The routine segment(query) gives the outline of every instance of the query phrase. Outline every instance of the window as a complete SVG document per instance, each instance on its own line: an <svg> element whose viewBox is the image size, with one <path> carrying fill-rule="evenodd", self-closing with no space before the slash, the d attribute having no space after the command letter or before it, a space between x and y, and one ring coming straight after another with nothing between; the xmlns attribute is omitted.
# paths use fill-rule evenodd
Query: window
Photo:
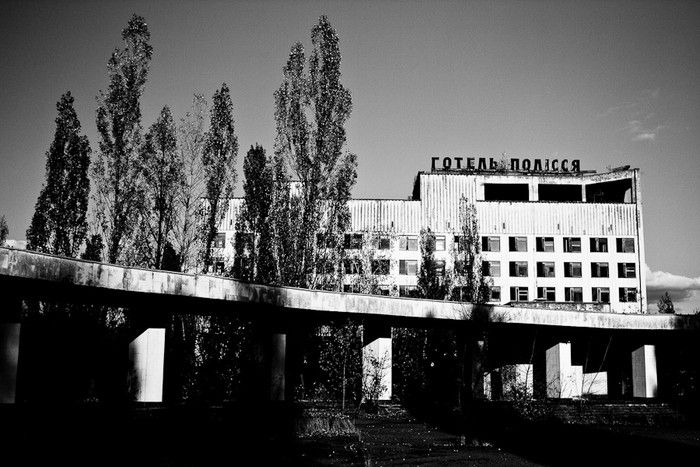
<svg viewBox="0 0 700 467"><path fill-rule="evenodd" d="M554 241L553 237L536 237L536 251L541 252L554 252Z"/></svg>
<svg viewBox="0 0 700 467"><path fill-rule="evenodd" d="M618 263L618 278L636 278L636 263Z"/></svg>
<svg viewBox="0 0 700 467"><path fill-rule="evenodd" d="M500 266L500 261L482 261L482 275L492 277L500 277L501 273Z"/></svg>
<svg viewBox="0 0 700 467"><path fill-rule="evenodd" d="M418 268L418 260L399 260L399 275L416 275Z"/></svg>
<svg viewBox="0 0 700 467"><path fill-rule="evenodd" d="M379 289L379 295L385 296L389 296L390 294L390 288L387 286L381 286Z"/></svg>
<svg viewBox="0 0 700 467"><path fill-rule="evenodd" d="M528 287L510 287L510 301L528 301Z"/></svg>
<svg viewBox="0 0 700 467"><path fill-rule="evenodd" d="M415 297L417 294L417 287L415 286L409 286L401 285L403 286L399 286L399 296L404 297Z"/></svg>
<svg viewBox="0 0 700 467"><path fill-rule="evenodd" d="M510 262L509 268L511 277L528 277L528 266L527 262L523 261L518 261L516 262Z"/></svg>
<svg viewBox="0 0 700 467"><path fill-rule="evenodd" d="M527 251L527 237L509 237L509 251L514 251L523 252Z"/></svg>
<svg viewBox="0 0 700 467"><path fill-rule="evenodd" d="M581 252L581 241L580 237L565 237L563 240L563 244L564 252L579 253Z"/></svg>
<svg viewBox="0 0 700 467"><path fill-rule="evenodd" d="M320 248L334 248L335 246L335 238L332 236L326 236L325 234L319 233L318 233L316 239L317 237L317 247Z"/></svg>
<svg viewBox="0 0 700 467"><path fill-rule="evenodd" d="M591 264L591 277L609 277L609 266L607 262L595 262Z"/></svg>
<svg viewBox="0 0 700 467"><path fill-rule="evenodd" d="M391 247L390 237L386 236L380 236L378 242L378 249L381 250L389 250Z"/></svg>
<svg viewBox="0 0 700 467"><path fill-rule="evenodd" d="M418 243L418 236L399 236L399 249L403 251L418 251L419 248Z"/></svg>
<svg viewBox="0 0 700 467"><path fill-rule="evenodd" d="M214 266L214 270L215 274L221 275L224 273L224 269L225 265L223 261L216 261Z"/></svg>
<svg viewBox="0 0 700 467"><path fill-rule="evenodd" d="M344 268L345 274L362 274L363 269L361 260L357 259L344 259Z"/></svg>
<svg viewBox="0 0 700 467"><path fill-rule="evenodd" d="M344 249L362 249L363 236L362 234L345 234L344 239Z"/></svg>
<svg viewBox="0 0 700 467"><path fill-rule="evenodd" d="M378 260L371 260L372 275L388 275L390 270L390 260L386 259L380 259Z"/></svg>
<svg viewBox="0 0 700 467"><path fill-rule="evenodd" d="M488 301L496 301L500 302L501 298L501 290L500 286L493 286L491 287L490 288L490 300Z"/></svg>
<svg viewBox="0 0 700 467"><path fill-rule="evenodd" d="M619 302L637 302L637 288L619 288Z"/></svg>
<svg viewBox="0 0 700 467"><path fill-rule="evenodd" d="M435 270L437 275L440 276L444 276L445 274L445 261L443 260L438 260L436 261L435 262Z"/></svg>
<svg viewBox="0 0 700 467"><path fill-rule="evenodd" d="M570 302L583 302L582 291L582 287L565 287L565 301Z"/></svg>
<svg viewBox="0 0 700 467"><path fill-rule="evenodd" d="M634 238L618 238L616 240L617 248L617 252L628 253L634 253L635 251Z"/></svg>
<svg viewBox="0 0 700 467"><path fill-rule="evenodd" d="M554 262L537 262L537 277L555 277L555 267Z"/></svg>
<svg viewBox="0 0 700 467"><path fill-rule="evenodd" d="M593 287L592 290L592 301L600 303L610 303L610 293L609 288L605 287Z"/></svg>
<svg viewBox="0 0 700 467"><path fill-rule="evenodd" d="M608 242L607 238L593 237L595 238L590 238L590 252L608 252Z"/></svg>
<svg viewBox="0 0 700 467"><path fill-rule="evenodd" d="M461 236L455 235L453 240L454 242L454 247L456 251L461 252L463 251L462 247L460 244L460 242Z"/></svg>
<svg viewBox="0 0 700 467"><path fill-rule="evenodd" d="M537 287L537 297L539 300L550 301L556 301L556 295L554 287Z"/></svg>
<svg viewBox="0 0 700 467"><path fill-rule="evenodd" d="M445 251L446 247L446 240L445 236L440 235L435 237L435 251Z"/></svg>
<svg viewBox="0 0 700 467"><path fill-rule="evenodd" d="M500 237L496 236L487 236L482 238L482 251L496 252L500 252Z"/></svg>
<svg viewBox="0 0 700 467"><path fill-rule="evenodd" d="M564 267L565 277L572 277L576 278L582 276L581 271L582 270L580 262L565 262Z"/></svg>
<svg viewBox="0 0 700 467"><path fill-rule="evenodd" d="M348 293L360 293L360 288L359 284L344 284L343 287L343 292Z"/></svg>
<svg viewBox="0 0 700 467"><path fill-rule="evenodd" d="M224 233L217 233L215 238L214 241L214 248L224 248L225 246L226 238L226 234Z"/></svg>

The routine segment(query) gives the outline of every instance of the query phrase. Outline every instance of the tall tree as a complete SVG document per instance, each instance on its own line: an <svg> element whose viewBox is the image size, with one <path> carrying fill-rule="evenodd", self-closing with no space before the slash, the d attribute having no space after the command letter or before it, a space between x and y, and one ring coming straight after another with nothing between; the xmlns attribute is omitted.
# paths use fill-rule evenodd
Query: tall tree
<svg viewBox="0 0 700 467"><path fill-rule="evenodd" d="M479 229L475 205L463 196L460 200L460 222L459 239L454 256L454 277L450 284L459 287L452 290L452 297L461 301L477 303L486 303L490 297L490 288L482 273L482 268Z"/></svg>
<svg viewBox="0 0 700 467"><path fill-rule="evenodd" d="M339 238L350 222L347 201L356 178L356 157L352 154L343 154L346 139L345 124L350 115L352 107L350 94L340 82L340 66L341 60L338 35L326 17L322 16L312 30L312 51L305 70L306 57L301 43L294 44L283 72L283 82L275 94L277 136L275 143L275 152L281 163L276 172L287 178L285 170L291 170L299 182L298 192L291 195L297 198L298 209L291 212L291 222L300 226L297 237L287 245L294 249L282 255L278 252L275 258L294 258L293 269L283 280L290 285L313 287L320 285L316 271L327 272L328 266L319 265L319 251L316 247L316 232L323 231L327 240L336 237L335 248L325 248L322 253L333 255L323 261L332 261L337 269L340 262L339 253L342 246ZM283 239L275 238L278 245ZM334 286L341 287L339 280ZM282 229L279 233L290 230Z"/></svg>
<svg viewBox="0 0 700 467"><path fill-rule="evenodd" d="M228 86L223 83L221 88L214 93L210 121L210 127L207 133L203 156L203 164L205 176L205 195L208 202L205 221L203 228L203 266L206 273L212 262L212 247L219 225L229 206L229 200L232 196L235 179L235 161L238 150L238 142L234 130L233 106Z"/></svg>
<svg viewBox="0 0 700 467"><path fill-rule="evenodd" d="M434 256L436 239L435 235L429 228L420 230L420 239L421 262L418 274L417 286L421 298L433 299L437 299L441 300L445 298L446 290L444 279L439 276L437 268L437 263Z"/></svg>
<svg viewBox="0 0 700 467"><path fill-rule="evenodd" d="M169 107L165 106L161 111L155 123L151 125L145 137L140 153L140 160L139 164L144 185L144 192L143 209L141 217L141 231L142 237L139 247L145 265L153 268L162 269L164 251L169 242L173 227L176 198L184 179L183 166L177 152L176 128Z"/></svg>
<svg viewBox="0 0 700 467"><path fill-rule="evenodd" d="M137 225L143 198L143 190L138 162L138 153L141 143L141 117L140 100L147 78L152 52L148 28L143 18L134 14L122 32L124 48L115 50L108 62L109 85L107 92L99 92L96 122L100 139L98 156L95 162L93 176L95 183L96 216L107 248L107 260L112 263L121 262L123 250Z"/></svg>
<svg viewBox="0 0 700 467"><path fill-rule="evenodd" d="M26 233L28 249L54 254L75 257L86 236L87 230L86 215L90 190L88 172L90 161L90 147L87 137L80 134L81 126L74 108L74 100L70 92L65 92L57 103L56 127L53 141L46 155L46 181L40 192L29 228Z"/></svg>
<svg viewBox="0 0 700 467"><path fill-rule="evenodd" d="M272 239L269 215L271 210L274 185L272 163L268 159L262 146L256 144L255 148L251 146L244 159L243 164L244 181L243 185L244 195L244 204L239 217L241 221L237 223L236 241L236 268L240 271L234 276L261 283L271 283L274 279L274 268L272 252ZM241 267L244 261L250 262L250 267ZM242 274L243 270L248 270L249 274Z"/></svg>
<svg viewBox="0 0 700 467"><path fill-rule="evenodd" d="M193 100L191 108L180 121L177 129L179 157L183 166L184 180L177 195L173 234L173 246L179 259L179 270L186 272L194 272L199 270L198 266L200 247L199 228L203 222L202 200L205 195L205 176L203 164L203 156L206 139L206 131L209 114L207 102L202 95L195 94Z"/></svg>
<svg viewBox="0 0 700 467"><path fill-rule="evenodd" d="M9 234L9 229L4 215L0 217L0 247L3 246Z"/></svg>

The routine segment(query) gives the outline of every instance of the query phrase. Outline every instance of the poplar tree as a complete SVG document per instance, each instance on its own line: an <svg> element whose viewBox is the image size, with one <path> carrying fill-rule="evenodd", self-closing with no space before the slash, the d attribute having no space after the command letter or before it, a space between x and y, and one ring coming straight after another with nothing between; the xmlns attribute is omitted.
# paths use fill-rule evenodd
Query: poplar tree
<svg viewBox="0 0 700 467"><path fill-rule="evenodd" d="M235 161L238 150L238 142L234 130L233 106L228 86L224 82L221 88L214 93L210 119L210 128L206 135L203 157L203 165L205 177L205 194L207 201L206 215L203 227L203 251L202 256L205 273L212 262L212 245L215 239L219 225L229 206L229 201L232 195L235 181Z"/></svg>
<svg viewBox="0 0 700 467"><path fill-rule="evenodd" d="M487 302L490 297L490 290L489 283L485 280L482 270L481 251L478 220L474 203L469 201L466 197L461 197L460 202L460 236L454 258L455 267L452 285L461 286L463 291L459 297L455 288L452 292L453 298L463 301L482 304Z"/></svg>
<svg viewBox="0 0 700 467"><path fill-rule="evenodd" d="M147 267L162 269L164 252L169 242L173 227L176 198L184 178L182 162L178 156L177 149L176 129L169 107L165 106L146 134L141 148L139 165L144 186L144 197L142 207L139 249L143 261ZM169 252L171 259L174 252Z"/></svg>
<svg viewBox="0 0 700 467"><path fill-rule="evenodd" d="M100 138L98 156L94 166L96 216L107 251L107 262L116 263L124 259L123 251L130 240L142 211L143 189L139 167L139 149L141 145L141 117L140 100L147 78L152 52L148 28L143 18L134 14L122 32L124 47L113 52L108 62L109 85L107 91L99 94L96 122Z"/></svg>
<svg viewBox="0 0 700 467"><path fill-rule="evenodd" d="M299 42L293 45L287 62L283 69L283 82L275 94L275 115L277 134L275 142L277 188L288 179L289 170L299 182L297 192L277 196L279 202L296 203L295 209L290 211L289 222L301 226L291 242L285 242L279 235L289 235L289 228L276 228L276 261L284 265L278 269L289 270L280 278L285 284L312 288L329 285L319 280L318 272L327 273L329 261L336 271L341 271L342 247L341 237L349 225L350 218L347 206L351 187L355 184L357 160L355 155L342 151L346 141L345 124L352 110L350 93L341 83L339 37L326 17L322 16L311 31L312 50L305 68L306 58L303 45ZM324 249L318 251L315 240L318 232L324 233ZM332 287L338 289L341 285L337 275ZM286 263L289 258L295 259L292 264Z"/></svg>
<svg viewBox="0 0 700 467"><path fill-rule="evenodd" d="M9 229L4 215L0 217L0 247L3 246L9 234Z"/></svg>
<svg viewBox="0 0 700 467"><path fill-rule="evenodd" d="M90 147L87 137L80 134L81 126L74 108L74 100L70 92L65 92L56 104L58 115L55 120L56 126L53 142L46 154L46 179L37 200L34 214L26 234L28 249L63 256L76 257L87 233L86 215L90 188L88 174L90 162Z"/></svg>

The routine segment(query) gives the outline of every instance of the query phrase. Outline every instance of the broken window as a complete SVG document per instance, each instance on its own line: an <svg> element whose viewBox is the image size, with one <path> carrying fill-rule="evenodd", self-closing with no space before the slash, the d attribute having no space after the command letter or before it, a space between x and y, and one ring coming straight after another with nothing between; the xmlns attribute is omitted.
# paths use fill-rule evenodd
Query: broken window
<svg viewBox="0 0 700 467"><path fill-rule="evenodd" d="M517 251L518 252L523 252L527 251L527 237L509 237L509 251L513 252Z"/></svg>
<svg viewBox="0 0 700 467"><path fill-rule="evenodd" d="M548 301L552 302L556 301L555 287L537 287L537 298L540 300Z"/></svg>
<svg viewBox="0 0 700 467"><path fill-rule="evenodd" d="M380 259L378 260L371 260L372 275L388 275L390 268L390 260L386 259Z"/></svg>
<svg viewBox="0 0 700 467"><path fill-rule="evenodd" d="M500 277L501 270L499 261L482 261L482 275L492 277Z"/></svg>
<svg viewBox="0 0 700 467"><path fill-rule="evenodd" d="M528 266L526 261L512 261L509 266L510 270L510 277L528 277Z"/></svg>
<svg viewBox="0 0 700 467"><path fill-rule="evenodd" d="M554 252L554 241L553 237L536 237L536 251L541 252Z"/></svg>
<svg viewBox="0 0 700 467"><path fill-rule="evenodd" d="M500 252L500 237L496 236L483 236L482 239L482 250L490 252Z"/></svg>
<svg viewBox="0 0 700 467"><path fill-rule="evenodd" d="M619 302L637 302L637 288L630 288L624 287L619 289Z"/></svg>
<svg viewBox="0 0 700 467"><path fill-rule="evenodd" d="M565 287L565 301L570 302L583 302L582 291L582 287Z"/></svg>
<svg viewBox="0 0 700 467"><path fill-rule="evenodd" d="M592 301L600 303L610 303L610 293L609 288L605 287L592 287Z"/></svg>
<svg viewBox="0 0 700 467"><path fill-rule="evenodd" d="M399 260L399 275L416 275L418 268L418 260Z"/></svg>
<svg viewBox="0 0 700 467"><path fill-rule="evenodd" d="M539 200L544 201L571 202L578 202L582 201L582 185L560 184L539 184L538 188Z"/></svg>
<svg viewBox="0 0 700 467"><path fill-rule="evenodd" d="M607 238L602 237L594 237L590 239L590 252L608 252L608 242Z"/></svg>
<svg viewBox="0 0 700 467"><path fill-rule="evenodd" d="M529 201L529 188L528 184L494 184L488 183L484 185L484 199L487 201Z"/></svg>
<svg viewBox="0 0 700 467"><path fill-rule="evenodd" d="M528 287L510 287L510 301L528 301Z"/></svg>
<svg viewBox="0 0 700 467"><path fill-rule="evenodd" d="M634 253L635 249L634 238L617 238L616 240L617 248L617 252L626 253Z"/></svg>
<svg viewBox="0 0 700 467"><path fill-rule="evenodd" d="M576 278L581 277L581 262L564 262L565 277L572 277Z"/></svg>
<svg viewBox="0 0 700 467"><path fill-rule="evenodd" d="M618 278L636 278L636 263L618 263Z"/></svg>
<svg viewBox="0 0 700 467"><path fill-rule="evenodd" d="M581 241L580 237L564 237L563 244L564 252L581 253Z"/></svg>
<svg viewBox="0 0 700 467"><path fill-rule="evenodd" d="M632 179L614 180L613 181L590 184L586 185L586 198L587 202L598 203L629 203L633 202L632 191Z"/></svg>
<svg viewBox="0 0 700 467"><path fill-rule="evenodd" d="M609 277L609 266L607 262L595 262L591 264L591 277L597 278L600 277Z"/></svg>
<svg viewBox="0 0 700 467"><path fill-rule="evenodd" d="M537 277L555 277L555 262L537 262Z"/></svg>

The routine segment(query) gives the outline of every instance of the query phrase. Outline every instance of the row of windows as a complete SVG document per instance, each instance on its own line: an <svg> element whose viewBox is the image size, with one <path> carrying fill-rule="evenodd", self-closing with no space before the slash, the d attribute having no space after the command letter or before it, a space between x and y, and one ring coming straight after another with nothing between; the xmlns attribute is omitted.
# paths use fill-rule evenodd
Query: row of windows
<svg viewBox="0 0 700 467"><path fill-rule="evenodd" d="M509 264L509 277L528 277L528 261L511 261ZM590 277L595 278L605 278L609 277L609 263L605 262L594 262L590 264ZM555 262L536 262L536 277L556 277ZM493 277L501 277L501 266L500 261L482 261L482 268L483 275ZM636 263L617 263L617 278L636 278ZM564 277L570 277L575 278L582 277L582 262L564 262Z"/></svg>
<svg viewBox="0 0 700 467"><path fill-rule="evenodd" d="M512 236L508 238L508 247L510 252L524 252L528 251L528 238L524 236ZM564 237L562 243L563 252L579 253L582 252L582 242L580 237ZM555 252L555 244L554 237L536 237L535 242L535 251L540 252ZM482 239L482 250L489 252L501 252L500 237L496 236L484 236ZM616 238L616 251L620 253L635 253L635 244L633 238ZM608 239L604 237L594 237L589 239L590 252L608 252Z"/></svg>
<svg viewBox="0 0 700 467"><path fill-rule="evenodd" d="M599 303L610 303L610 288L606 287L591 287L591 293L592 301ZM569 302L583 302L583 287L564 287L564 301ZM637 288L623 287L618 289L618 297L620 302L638 302L638 297ZM510 287L510 301L530 301L528 287ZM552 302L556 301L556 287L537 287L537 300L548 301Z"/></svg>

